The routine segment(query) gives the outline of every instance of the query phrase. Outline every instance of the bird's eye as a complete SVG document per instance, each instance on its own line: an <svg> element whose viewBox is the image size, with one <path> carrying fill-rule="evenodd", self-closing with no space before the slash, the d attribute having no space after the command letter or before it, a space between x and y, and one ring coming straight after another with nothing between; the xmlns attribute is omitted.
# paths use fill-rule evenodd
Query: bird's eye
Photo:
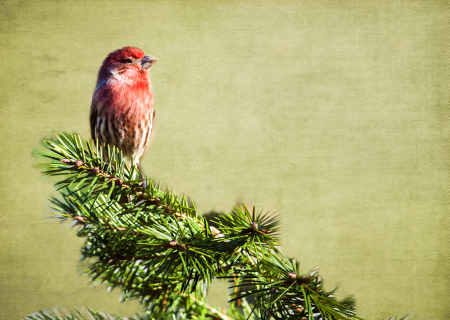
<svg viewBox="0 0 450 320"><path fill-rule="evenodd" d="M131 63L134 62L130 59L124 59L123 62L126 63Z"/></svg>

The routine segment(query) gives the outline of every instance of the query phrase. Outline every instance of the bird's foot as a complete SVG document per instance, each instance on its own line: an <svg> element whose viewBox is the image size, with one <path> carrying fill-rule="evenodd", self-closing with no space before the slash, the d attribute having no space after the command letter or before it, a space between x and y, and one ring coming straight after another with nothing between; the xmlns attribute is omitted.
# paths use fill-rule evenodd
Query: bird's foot
<svg viewBox="0 0 450 320"><path fill-rule="evenodd" d="M111 172L114 172L115 170L114 165L109 163L110 162L106 162L103 168L103 171L108 171L108 167L110 166L111 170Z"/></svg>
<svg viewBox="0 0 450 320"><path fill-rule="evenodd" d="M147 184L146 180L144 180L140 182L139 185L140 186L144 189L146 189L147 185ZM142 175L142 179L146 179L143 177Z"/></svg>
<svg viewBox="0 0 450 320"><path fill-rule="evenodd" d="M139 165L139 163L136 163L136 167L137 166L141 176L142 181L138 184L145 190L147 186L147 184L146 180Z"/></svg>

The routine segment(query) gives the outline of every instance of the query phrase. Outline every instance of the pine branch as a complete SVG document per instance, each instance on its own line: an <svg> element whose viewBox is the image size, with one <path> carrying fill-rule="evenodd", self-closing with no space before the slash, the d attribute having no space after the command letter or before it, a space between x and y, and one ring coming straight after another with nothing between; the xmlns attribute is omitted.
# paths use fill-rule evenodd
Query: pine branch
<svg viewBox="0 0 450 320"><path fill-rule="evenodd" d="M60 135L58 143L46 141L48 151L42 151L41 155L52 160L44 173L53 176L66 176L56 184L61 196L50 200L55 213L63 220L70 219L80 226L78 235L87 239L82 251L83 258L94 257L99 258L89 267L89 274L95 280L105 282L112 288L118 287L122 290L124 299L139 298L154 319L164 319L170 314L185 314L193 304L197 307L196 311L214 318L215 309L206 306L204 291L214 278L228 278L234 291L229 310L236 320L239 316L239 304L248 306L248 318L257 313L260 319L363 319L355 314L353 300L349 299L341 303L335 300L333 293L322 290L322 281L316 271L302 275L298 264L283 255L278 248L278 216L268 212L250 211L245 205L237 206L232 213L220 216L216 220L219 229L209 226L207 219L197 216L194 204L190 205L186 197L176 195L169 189L161 190L159 184L147 179L146 188L142 187L139 171L134 165L128 166L121 152L113 147L82 143L80 137ZM245 299L254 296L255 305L249 306Z"/></svg>

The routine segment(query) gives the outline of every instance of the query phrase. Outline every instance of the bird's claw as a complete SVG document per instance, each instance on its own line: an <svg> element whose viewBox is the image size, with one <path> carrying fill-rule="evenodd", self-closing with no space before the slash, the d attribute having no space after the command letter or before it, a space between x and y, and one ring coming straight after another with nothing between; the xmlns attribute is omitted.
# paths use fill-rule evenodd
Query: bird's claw
<svg viewBox="0 0 450 320"><path fill-rule="evenodd" d="M140 173L142 181L138 184L145 190L146 189L147 183L145 178L140 167L139 163L136 163L136 165Z"/></svg>
<svg viewBox="0 0 450 320"><path fill-rule="evenodd" d="M110 162L106 162L103 168L103 171L108 171L108 167L110 166L111 170L111 172L114 172L115 171L114 166L115 165L108 163Z"/></svg>
<svg viewBox="0 0 450 320"><path fill-rule="evenodd" d="M139 185L140 186L144 189L146 189L147 185L147 184L146 180L144 180L140 182ZM143 176L142 178L144 178Z"/></svg>

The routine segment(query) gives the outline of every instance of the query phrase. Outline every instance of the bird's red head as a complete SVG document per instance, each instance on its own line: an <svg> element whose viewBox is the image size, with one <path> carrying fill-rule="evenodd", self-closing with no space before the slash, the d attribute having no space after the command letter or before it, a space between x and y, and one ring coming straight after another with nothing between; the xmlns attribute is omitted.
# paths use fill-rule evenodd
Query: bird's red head
<svg viewBox="0 0 450 320"><path fill-rule="evenodd" d="M143 76L147 76L147 70L158 60L154 58L145 54L140 48L127 46L110 53L106 58L103 63L99 71L98 82L102 81L109 77L112 73L116 73L121 74L128 70L139 72Z"/></svg>
<svg viewBox="0 0 450 320"><path fill-rule="evenodd" d="M136 47L131 47L127 46L129 47L124 47L113 52L109 54L103 63L103 66L107 66L107 67L114 63L119 62L123 62L127 59L140 59L145 56L145 53L140 49Z"/></svg>

